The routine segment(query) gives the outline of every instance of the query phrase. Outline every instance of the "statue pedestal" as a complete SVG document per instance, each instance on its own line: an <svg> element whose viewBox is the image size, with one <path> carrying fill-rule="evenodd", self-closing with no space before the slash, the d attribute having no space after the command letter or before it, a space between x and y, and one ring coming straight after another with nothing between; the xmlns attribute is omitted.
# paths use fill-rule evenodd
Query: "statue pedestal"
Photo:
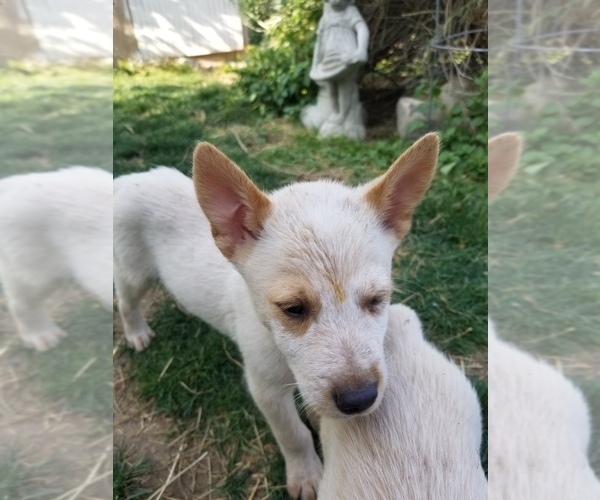
<svg viewBox="0 0 600 500"><path fill-rule="evenodd" d="M340 121L335 108L335 103L327 87L321 84L318 94L316 104L307 106L302 109L300 117L301 123L307 128L318 131L318 137L323 138L343 136L356 140L361 140L366 137L365 118L365 113L361 103L358 101L353 105L344 119Z"/></svg>

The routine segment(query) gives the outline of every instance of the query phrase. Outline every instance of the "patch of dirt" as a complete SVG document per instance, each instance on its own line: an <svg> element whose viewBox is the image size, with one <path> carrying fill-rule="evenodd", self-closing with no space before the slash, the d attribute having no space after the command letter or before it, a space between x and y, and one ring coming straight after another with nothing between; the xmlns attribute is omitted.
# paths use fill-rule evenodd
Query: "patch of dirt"
<svg viewBox="0 0 600 500"><path fill-rule="evenodd" d="M129 354L123 350L125 342L120 316L115 312L114 327L114 415L113 424L114 446L123 449L127 462L133 465L143 460L150 464L151 469L148 475L139 478L139 487L153 491L151 499L186 500L198 499L221 500L229 498L216 490L227 481L226 463L228 458L216 449L210 422L203 421L201 407L195 420L184 425L154 408L153 402L139 398ZM248 480L247 500L269 499L269 486L263 474L255 473ZM234 465L234 470L251 467L252 462L276 451L262 444L261 437L257 432L257 437L249 446L257 452L246 454L241 462ZM158 304L165 299L165 293L155 286L146 296L143 303L144 317L150 317Z"/></svg>
<svg viewBox="0 0 600 500"><path fill-rule="evenodd" d="M210 485L225 475L223 458L210 449L210 430L203 421L200 411L195 422L182 430L176 421L153 408L153 402L143 400L138 396L129 354L123 351L125 340L119 315L115 312L113 329L115 346L113 362L114 388L113 399L114 410L113 419L113 445L122 449L129 464L135 464L144 461L150 464L150 474L139 478L139 487L150 490L158 495L157 498L182 500L196 498L218 499L222 498L212 492ZM147 295L144 300L145 317L149 317L166 295L159 287L154 287ZM201 427L207 427L205 431L201 432Z"/></svg>
<svg viewBox="0 0 600 500"><path fill-rule="evenodd" d="M114 358L114 405L113 438L114 446L122 449L129 463L137 463L143 460L150 463L151 471L149 475L140 478L140 487L155 492L162 492L162 498L184 499L201 498L197 495L206 494L206 498L218 498L211 495L209 486L218 474L222 474L221 461L217 460L206 451L209 444L208 432L201 433L202 416L200 411L194 425L180 431L175 421L153 408L152 401L143 401L136 395L136 388L131 376L131 368L128 355L119 349Z"/></svg>
<svg viewBox="0 0 600 500"><path fill-rule="evenodd" d="M21 345L13 322L7 310L4 297L0 297L0 454L15 452L21 464L29 470L35 489L53 492L38 498L52 498L56 500L95 499L112 499L112 435L103 430L98 420L68 410L63 401L45 402L41 396L42 391L32 379L36 369L16 348ZM77 290L67 290L56 295L48 304L51 315L55 318L65 310L72 299L78 299L81 295Z"/></svg>

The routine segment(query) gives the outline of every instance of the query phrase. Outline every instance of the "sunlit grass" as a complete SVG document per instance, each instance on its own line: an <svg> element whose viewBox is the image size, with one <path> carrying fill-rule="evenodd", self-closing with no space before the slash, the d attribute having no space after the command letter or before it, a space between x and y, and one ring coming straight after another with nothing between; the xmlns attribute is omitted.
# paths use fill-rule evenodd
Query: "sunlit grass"
<svg viewBox="0 0 600 500"><path fill-rule="evenodd" d="M0 158L0 178L12 174L51 170L71 165L96 166L111 170L112 164L111 146L112 142L112 72L110 66L99 66L86 67L64 66L37 67L19 66L0 69L0 109L0 136L2 140L2 154Z"/></svg>

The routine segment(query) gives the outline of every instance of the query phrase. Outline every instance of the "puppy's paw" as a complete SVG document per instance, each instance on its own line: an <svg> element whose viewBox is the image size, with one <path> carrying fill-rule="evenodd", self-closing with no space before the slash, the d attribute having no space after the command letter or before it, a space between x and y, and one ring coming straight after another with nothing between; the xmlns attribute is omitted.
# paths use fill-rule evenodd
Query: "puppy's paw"
<svg viewBox="0 0 600 500"><path fill-rule="evenodd" d="M305 461L296 465L292 465L288 466L287 479L287 487L290 497L296 500L316 500L320 481L321 480L323 468L320 460L316 454L309 461Z"/></svg>
<svg viewBox="0 0 600 500"><path fill-rule="evenodd" d="M149 326L145 325L142 329L139 330L126 332L126 337L128 344L132 347L137 351L141 351L148 347L150 343L152 338L154 338L155 334Z"/></svg>
<svg viewBox="0 0 600 500"><path fill-rule="evenodd" d="M43 331L31 332L25 333L21 335L26 345L35 349L40 352L47 351L57 346L62 338L66 338L68 334L57 326L53 324L51 327Z"/></svg>

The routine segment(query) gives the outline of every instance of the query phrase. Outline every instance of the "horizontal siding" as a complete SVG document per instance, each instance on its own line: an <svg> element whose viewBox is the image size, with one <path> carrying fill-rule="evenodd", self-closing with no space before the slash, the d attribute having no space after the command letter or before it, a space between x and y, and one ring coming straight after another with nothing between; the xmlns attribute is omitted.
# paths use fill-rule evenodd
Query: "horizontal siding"
<svg viewBox="0 0 600 500"><path fill-rule="evenodd" d="M132 24L127 26L128 45L124 51L126 57L138 52L145 61L167 56L185 56L189 57L243 50L244 46L243 27L236 0L120 0L124 4L123 25L130 18ZM88 58L111 58L113 51L113 6L111 0L10 0L14 13L19 19L14 19L9 25L13 30L6 30L0 43L7 56L53 61L70 61ZM123 44L121 33L116 33L115 42ZM27 33L30 39L24 41L22 33ZM117 30L125 30L124 26L118 24ZM24 46L19 52L19 43Z"/></svg>
<svg viewBox="0 0 600 500"><path fill-rule="evenodd" d="M30 21L32 33L37 40L40 48L38 57L52 61L102 57L107 58L112 57L112 0L21 0L21 13Z"/></svg>
<svg viewBox="0 0 600 500"><path fill-rule="evenodd" d="M168 56L185 56L189 57L240 50L244 47L242 23L235 0L128 0L135 35L140 53L145 60Z"/></svg>

